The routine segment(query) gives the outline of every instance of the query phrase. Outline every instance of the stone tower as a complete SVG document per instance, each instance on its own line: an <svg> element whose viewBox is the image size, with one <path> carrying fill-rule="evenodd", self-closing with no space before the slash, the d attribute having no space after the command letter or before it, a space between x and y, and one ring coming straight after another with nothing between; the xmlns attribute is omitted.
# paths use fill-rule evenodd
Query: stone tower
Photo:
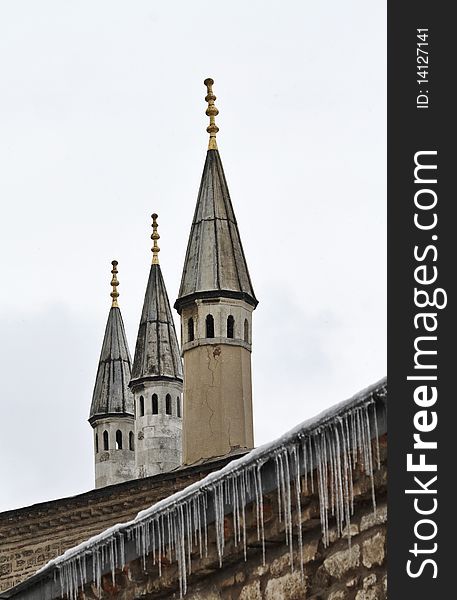
<svg viewBox="0 0 457 600"><path fill-rule="evenodd" d="M98 368L89 417L89 421L94 431L95 481L96 488L118 483L135 478L134 425L134 410L133 397L128 387L131 374L131 360L120 310L117 301L118 296L117 261L112 261L112 303L107 322Z"/></svg>
<svg viewBox="0 0 457 600"><path fill-rule="evenodd" d="M135 405L135 435L137 476L141 478L172 470L182 464L182 388L183 380L182 363L170 305L158 258L159 248L157 244L159 237L157 230L157 215L153 214L153 256L138 333L131 379L129 386L134 395Z"/></svg>
<svg viewBox="0 0 457 600"><path fill-rule="evenodd" d="M184 363L184 403L183 464L190 464L201 459L220 456L239 449L253 449L252 385L251 377L252 313L258 303L253 290L229 193L216 141L217 127L214 121L218 111L214 104L215 97L212 91L213 80L207 78L207 113L211 122L207 129L210 139L187 249L179 294L175 306L181 318L182 347Z"/></svg>

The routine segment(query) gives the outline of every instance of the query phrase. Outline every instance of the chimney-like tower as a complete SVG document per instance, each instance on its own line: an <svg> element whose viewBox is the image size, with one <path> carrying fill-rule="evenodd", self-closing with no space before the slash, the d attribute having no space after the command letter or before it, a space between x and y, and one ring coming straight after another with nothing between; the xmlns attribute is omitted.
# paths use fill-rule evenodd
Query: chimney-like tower
<svg viewBox="0 0 457 600"><path fill-rule="evenodd" d="M153 232L151 236L153 240L153 256L145 296L136 345L131 380L129 386L135 397L135 435L137 476L141 478L172 470L182 464L182 387L183 375L181 358L169 301L158 258L159 248L157 242L160 237L157 230L157 214L153 214Z"/></svg>
<svg viewBox="0 0 457 600"><path fill-rule="evenodd" d="M117 300L118 296L117 261L112 261L112 304L109 314L104 337L97 373L90 412L89 421L94 430L95 486L98 488L136 478L134 444L134 412L133 397L128 387L131 374L131 360L121 314Z"/></svg>
<svg viewBox="0 0 457 600"><path fill-rule="evenodd" d="M175 306L181 318L182 347L184 363L184 397L183 464L190 464L199 460L225 455L237 449L253 449L252 383L251 378L252 314L258 303L253 290L229 193L216 141L217 127L214 120L218 113L212 88L213 80L207 78L207 114L211 120L208 130L210 139L187 249L179 294Z"/></svg>

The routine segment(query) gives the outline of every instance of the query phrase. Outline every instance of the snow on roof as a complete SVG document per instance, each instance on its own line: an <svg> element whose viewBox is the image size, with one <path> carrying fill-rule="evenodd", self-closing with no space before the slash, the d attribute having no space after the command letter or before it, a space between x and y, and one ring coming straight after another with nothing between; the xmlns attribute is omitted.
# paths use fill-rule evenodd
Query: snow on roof
<svg viewBox="0 0 457 600"><path fill-rule="evenodd" d="M329 508L336 516L337 528L339 535L349 523L353 505L352 472L358 463L363 466L372 483L374 511L375 507L373 472L379 465L379 448L376 443L374 452L371 440L379 438L378 417L384 411L387 394L387 380L384 378L358 394L303 422L279 438L255 449L195 483L141 511L133 520L113 526L51 560L31 577L0 597L12 597L36 581L53 575L60 580L60 595L64 593L71 598L76 598L78 587L92 581L100 588L102 574L111 571L114 579L115 568L122 568L132 558L144 557L151 552L161 574L161 554L166 553L178 562L181 597L186 593L189 561L196 542L202 557L207 548L207 523L215 522L217 547L221 565L224 552L224 514L233 512L235 541L243 545L246 559L246 538L244 511L248 503L255 502L258 521L259 540L264 548L262 494L277 488L286 528L292 534L292 497L295 497L295 508L301 518L300 493L302 482L319 495L323 542L328 545L328 518ZM268 477L266 462L273 467L274 477ZM317 470L317 489L314 490L314 478L310 475ZM301 551L301 526L298 534ZM291 487L292 480L295 485L295 494ZM331 471L330 483L326 476Z"/></svg>

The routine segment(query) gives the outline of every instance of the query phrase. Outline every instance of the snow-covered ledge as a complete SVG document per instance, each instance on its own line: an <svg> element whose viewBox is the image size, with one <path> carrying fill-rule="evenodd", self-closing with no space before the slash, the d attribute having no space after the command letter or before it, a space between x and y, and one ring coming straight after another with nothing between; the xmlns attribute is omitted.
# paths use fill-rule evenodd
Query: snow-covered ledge
<svg viewBox="0 0 457 600"><path fill-rule="evenodd" d="M329 514L335 515L337 532L349 531L354 498L353 471L361 465L371 481L373 510L376 510L373 473L379 466L379 448L377 440L386 430L387 380L383 379L355 396L302 423L278 439L254 450L179 492L142 511L131 521L113 526L52 560L30 578L1 594L0 598L48 599L66 596L76 599L79 586L91 583L100 588L102 576L111 572L114 580L115 572L133 560L151 553L161 575L160 557L165 554L177 562L181 597L187 592L187 576L191 571L191 558L193 551L203 557L207 551L207 526L214 522L220 566L224 558L224 514L233 514L235 544L239 544L247 556L245 508L253 502L256 508L258 537L265 553L263 510L263 495L277 489L279 511L292 552L293 534L297 533L299 550L301 550L301 511L300 500L302 488L316 493L319 498L323 544L329 543ZM299 516L299 525L293 526L292 506Z"/></svg>

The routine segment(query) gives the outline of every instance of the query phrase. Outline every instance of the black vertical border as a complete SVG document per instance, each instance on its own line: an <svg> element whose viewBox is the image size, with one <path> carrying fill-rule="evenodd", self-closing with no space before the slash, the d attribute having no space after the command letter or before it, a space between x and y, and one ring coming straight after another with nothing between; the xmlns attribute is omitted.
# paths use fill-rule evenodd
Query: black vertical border
<svg viewBox="0 0 457 600"><path fill-rule="evenodd" d="M457 493L454 488L457 434L454 406L457 402L454 379L457 368L455 281L457 274L457 195L455 190L456 158L456 104L452 90L455 86L456 25L451 16L452 3L440 1L406 0L388 0L388 364L389 398L388 433L389 442L388 493L388 597L393 600L416 600L454 597L456 588L454 581L457 576L452 542L457 534ZM414 374L414 339L418 334L414 326L414 314L422 311L414 306L414 268L420 264L415 262L413 252L416 244L423 248L429 243L435 244L438 251L437 262L438 276L436 286L446 289L448 300L447 308L436 310L438 321L436 350L438 400L434 408L438 415L438 427L426 439L438 441L438 449L427 453L427 461L435 459L438 466L436 483L437 495L420 495L424 499L438 498L438 510L429 517L437 522L437 537L428 541L417 540L414 533L415 522L427 516L418 515L413 507L414 496L405 494L405 490L414 487L414 474L407 472L406 455L413 451L414 415L420 408L414 404L413 391L418 383L407 382L407 376ZM436 241L431 240L432 231L420 231L414 227L414 195L418 188L414 181L414 154L422 150L437 150L437 185L433 187L438 193ZM416 48L417 28L428 28L429 36L429 106L426 110L415 108L418 94ZM412 569L418 572L422 561L428 558L437 562L437 577L433 579L434 569L431 564L425 565L420 576L413 578L408 575L406 567L409 559L414 560ZM437 543L437 552L414 555L410 552L416 541L422 549L430 549ZM422 479L427 480L436 473L425 473Z"/></svg>

